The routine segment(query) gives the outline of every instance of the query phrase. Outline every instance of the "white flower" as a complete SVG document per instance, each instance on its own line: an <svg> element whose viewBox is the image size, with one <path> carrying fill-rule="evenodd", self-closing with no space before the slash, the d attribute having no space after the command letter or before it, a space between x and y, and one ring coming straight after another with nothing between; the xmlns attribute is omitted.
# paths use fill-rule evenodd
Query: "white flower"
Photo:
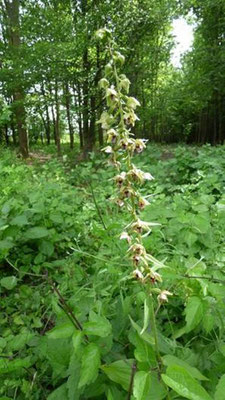
<svg viewBox="0 0 225 400"><path fill-rule="evenodd" d="M166 290L163 290L158 296L158 298L157 296L159 302L163 303L164 302L168 302L168 296L172 296L173 294L170 292Z"/></svg>
<svg viewBox="0 0 225 400"><path fill-rule="evenodd" d="M104 148L101 150L108 154L114 153L113 152L113 150L111 146L108 146Z"/></svg>
<svg viewBox="0 0 225 400"><path fill-rule="evenodd" d="M139 280L143 281L144 277L142 273L139 269L135 269L133 272L134 279L135 278Z"/></svg>
<svg viewBox="0 0 225 400"><path fill-rule="evenodd" d="M113 143L113 145L116 141L119 134L118 133L115 129L112 128L108 130L107 133L107 142L109 143Z"/></svg>
<svg viewBox="0 0 225 400"><path fill-rule="evenodd" d="M122 232L120 236L120 240L127 240L128 243L132 242L131 241L131 239L127 232L123 231L125 232Z"/></svg>
<svg viewBox="0 0 225 400"><path fill-rule="evenodd" d="M144 173L143 176L145 180L149 180L149 181L154 179L154 177L149 173Z"/></svg>
<svg viewBox="0 0 225 400"><path fill-rule="evenodd" d="M147 206L150 204L147 200L141 197L140 197L138 201L138 207L142 210Z"/></svg>

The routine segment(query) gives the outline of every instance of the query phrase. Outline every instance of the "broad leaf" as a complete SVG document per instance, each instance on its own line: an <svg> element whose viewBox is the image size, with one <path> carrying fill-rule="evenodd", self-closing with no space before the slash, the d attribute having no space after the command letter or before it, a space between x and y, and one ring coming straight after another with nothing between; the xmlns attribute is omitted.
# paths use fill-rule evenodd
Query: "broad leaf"
<svg viewBox="0 0 225 400"><path fill-rule="evenodd" d="M112 381L117 383L121 385L125 390L128 390L130 383L132 368L133 361L132 359L130 360L122 360L116 361L108 365L105 365L100 368L104 371L104 372Z"/></svg>
<svg viewBox="0 0 225 400"><path fill-rule="evenodd" d="M51 393L47 398L47 400L69 400L68 398L66 384L63 384Z"/></svg>
<svg viewBox="0 0 225 400"><path fill-rule="evenodd" d="M215 395L215 400L224 400L225 396L225 373L220 379L218 384L217 385Z"/></svg>
<svg viewBox="0 0 225 400"><path fill-rule="evenodd" d="M112 327L111 326L110 322L104 317L102 317L94 313L91 313L90 318L91 320L88 322L84 323L83 328L84 328L84 332L88 335L94 335L102 337L105 337L111 334Z"/></svg>
<svg viewBox="0 0 225 400"><path fill-rule="evenodd" d="M198 297L194 296L190 298L188 302L185 310L186 316L186 332L189 332L195 328L201 321L203 317L203 305L201 299Z"/></svg>
<svg viewBox="0 0 225 400"><path fill-rule="evenodd" d="M175 365L167 368L166 374L162 374L162 378L165 384L171 388L181 396L187 399L192 400L212 400L208 393L205 390L184 368L180 366Z"/></svg>
<svg viewBox="0 0 225 400"><path fill-rule="evenodd" d="M82 358L81 376L80 379L78 388L80 388L83 386L91 383L94 382L97 377L98 373L98 370L100 366L100 352L98 347L95 343L90 343L85 349Z"/></svg>
<svg viewBox="0 0 225 400"><path fill-rule="evenodd" d="M75 330L75 326L70 323L64 323L62 324L57 326L47 333L48 337L52 339L64 339L72 336Z"/></svg>
<svg viewBox="0 0 225 400"><path fill-rule="evenodd" d="M183 367L185 370L191 374L191 376L199 380L208 380L208 378L207 378L203 375L201 373L197 368L191 366L186 362L174 356L170 355L167 355L162 358L163 362L163 364L167 366L176 365Z"/></svg>
<svg viewBox="0 0 225 400"><path fill-rule="evenodd" d="M136 400L145 400L149 397L149 393L151 382L151 376L149 372L141 371L140 371L136 373L134 379L133 394Z"/></svg>
<svg viewBox="0 0 225 400"><path fill-rule="evenodd" d="M7 289L8 290L12 290L17 284L17 278L14 276L10 276L8 277L2 278L0 282L1 286Z"/></svg>
<svg viewBox="0 0 225 400"><path fill-rule="evenodd" d="M48 234L48 230L44 227L32 227L25 232L24 237L27 239L39 239L45 237L47 237L49 233Z"/></svg>

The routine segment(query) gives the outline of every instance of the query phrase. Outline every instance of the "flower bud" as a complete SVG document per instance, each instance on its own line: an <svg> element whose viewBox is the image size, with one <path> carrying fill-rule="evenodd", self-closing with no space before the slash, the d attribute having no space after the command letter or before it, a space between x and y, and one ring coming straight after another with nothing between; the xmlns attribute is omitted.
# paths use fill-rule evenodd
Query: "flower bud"
<svg viewBox="0 0 225 400"><path fill-rule="evenodd" d="M109 87L109 82L106 78L102 78L99 82L100 83L98 83L100 88L103 89L105 89Z"/></svg>
<svg viewBox="0 0 225 400"><path fill-rule="evenodd" d="M127 100L127 107L129 108L136 109L137 106L140 106L140 104L138 100L136 98L132 97L128 97Z"/></svg>
<svg viewBox="0 0 225 400"><path fill-rule="evenodd" d="M120 53L121 52L115 51L113 55L113 58L115 62L119 62L122 66L123 65L125 61L125 57Z"/></svg>

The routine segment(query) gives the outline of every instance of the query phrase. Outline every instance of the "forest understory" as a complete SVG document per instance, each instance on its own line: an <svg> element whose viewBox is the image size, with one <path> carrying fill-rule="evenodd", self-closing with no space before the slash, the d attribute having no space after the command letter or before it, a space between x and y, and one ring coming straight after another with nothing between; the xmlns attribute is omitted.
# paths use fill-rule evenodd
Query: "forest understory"
<svg viewBox="0 0 225 400"><path fill-rule="evenodd" d="M12 150L1 150L0 159L0 266L1 270L0 399L35 400L41 399L56 400L93 399L124 400L128 398L132 371L135 364L134 387L129 399L180 399L223 400L225 376L224 308L225 284L224 270L225 200L225 146L166 146L149 143L145 154L136 156L137 167L150 172L155 178L142 189L143 194L154 193L149 200L151 205L141 212L140 218L161 223L144 240L145 246L165 266L159 269L164 282L153 283L155 288L165 287L172 293L168 302L157 307L157 327L163 380L159 380L151 330L145 329L144 290L133 278L126 244L119 238L122 226L127 224L127 216L111 200L115 189L112 182L113 170L106 166L106 155L93 153L88 162L77 162L68 147L64 145L64 157L57 159L53 149L36 147L31 151L37 156L23 162Z"/></svg>

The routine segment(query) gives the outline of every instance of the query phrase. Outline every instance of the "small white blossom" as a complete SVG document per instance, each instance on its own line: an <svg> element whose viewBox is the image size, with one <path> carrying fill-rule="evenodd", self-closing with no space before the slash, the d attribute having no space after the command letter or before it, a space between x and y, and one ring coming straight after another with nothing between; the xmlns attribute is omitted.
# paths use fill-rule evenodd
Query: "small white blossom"
<svg viewBox="0 0 225 400"><path fill-rule="evenodd" d="M133 272L134 279L135 278L139 280L143 281L144 277L142 273L139 269L135 269Z"/></svg>
<svg viewBox="0 0 225 400"><path fill-rule="evenodd" d="M129 244L131 242L131 238L128 234L128 233L124 231L125 232L122 232L120 236L120 240L126 240Z"/></svg>
<svg viewBox="0 0 225 400"><path fill-rule="evenodd" d="M168 296L172 296L173 294L170 292L166 290L163 290L158 296L158 298L157 296L159 302L163 303L164 302L168 302Z"/></svg>

